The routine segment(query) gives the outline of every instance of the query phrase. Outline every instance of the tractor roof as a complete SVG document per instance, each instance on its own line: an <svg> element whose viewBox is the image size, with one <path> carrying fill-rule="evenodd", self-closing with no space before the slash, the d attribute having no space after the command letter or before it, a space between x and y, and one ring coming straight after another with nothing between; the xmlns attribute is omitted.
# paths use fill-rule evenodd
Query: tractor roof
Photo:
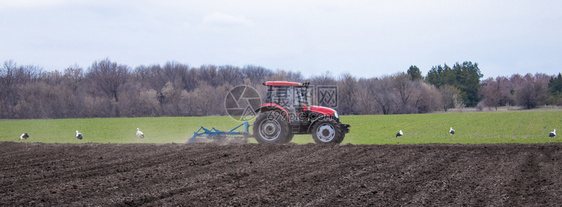
<svg viewBox="0 0 562 207"><path fill-rule="evenodd" d="M304 84L297 82L281 81L268 81L264 84L267 86L301 86Z"/></svg>

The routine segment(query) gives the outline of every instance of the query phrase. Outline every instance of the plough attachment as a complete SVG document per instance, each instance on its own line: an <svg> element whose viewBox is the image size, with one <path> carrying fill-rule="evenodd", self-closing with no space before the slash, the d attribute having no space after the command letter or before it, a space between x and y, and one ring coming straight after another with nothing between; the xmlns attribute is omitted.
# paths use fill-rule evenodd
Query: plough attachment
<svg viewBox="0 0 562 207"><path fill-rule="evenodd" d="M213 127L210 130L205 128L202 126L195 132L192 138L188 140L189 143L198 142L222 142L229 143L227 142L240 143L247 143L247 138L252 136L248 132L248 122L245 122L228 131L221 131ZM243 130L242 128L243 125Z"/></svg>

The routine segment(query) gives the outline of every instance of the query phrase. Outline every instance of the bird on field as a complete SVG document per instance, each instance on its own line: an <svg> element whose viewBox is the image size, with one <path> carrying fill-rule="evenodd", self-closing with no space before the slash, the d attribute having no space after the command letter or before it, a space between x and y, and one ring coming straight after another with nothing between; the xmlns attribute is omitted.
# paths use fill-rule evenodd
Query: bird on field
<svg viewBox="0 0 562 207"><path fill-rule="evenodd" d="M28 133L24 133L20 135L20 140L27 140L29 137ZM27 142L25 142L26 148L27 146Z"/></svg>
<svg viewBox="0 0 562 207"><path fill-rule="evenodd" d="M449 131L450 135L454 135L455 133L455 131L451 126Z"/></svg>
<svg viewBox="0 0 562 207"><path fill-rule="evenodd" d="M20 139L23 140L27 140L29 137L28 133L24 133L20 135Z"/></svg>
<svg viewBox="0 0 562 207"><path fill-rule="evenodd" d="M138 129L140 128L137 128L136 136L139 138L144 138L144 136L143 132Z"/></svg>
<svg viewBox="0 0 562 207"><path fill-rule="evenodd" d="M554 131L549 133L549 137L551 138L556 136L556 129L554 129Z"/></svg>
<svg viewBox="0 0 562 207"><path fill-rule="evenodd" d="M137 128L136 136L140 138L144 138L144 136L143 132L138 129L140 128Z"/></svg>
<svg viewBox="0 0 562 207"><path fill-rule="evenodd" d="M77 140L78 142L78 140L82 140L83 139L83 135L82 134L77 131L79 130L76 130L75 136Z"/></svg>
<svg viewBox="0 0 562 207"><path fill-rule="evenodd" d="M396 137L401 137L403 134L402 130L400 130L396 135Z"/></svg>

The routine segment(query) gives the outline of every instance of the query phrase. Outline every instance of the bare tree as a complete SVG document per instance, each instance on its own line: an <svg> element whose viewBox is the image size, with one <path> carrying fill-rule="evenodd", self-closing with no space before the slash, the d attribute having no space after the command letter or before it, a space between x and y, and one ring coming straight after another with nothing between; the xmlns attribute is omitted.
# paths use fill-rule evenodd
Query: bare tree
<svg viewBox="0 0 562 207"><path fill-rule="evenodd" d="M462 100L459 100L459 90L454 87L450 85L444 85L440 87L439 88L439 92L441 93L442 99L442 106L444 111L446 111L451 108L455 108L459 107L459 104L462 104Z"/></svg>
<svg viewBox="0 0 562 207"><path fill-rule="evenodd" d="M118 89L120 86L126 82L128 75L128 70L127 66L123 65L119 65L115 62L112 62L108 59L104 59L106 60L97 61L93 63L85 77L93 82L96 87L104 93L110 98L112 98L115 102L119 102Z"/></svg>
<svg viewBox="0 0 562 207"><path fill-rule="evenodd" d="M527 109L531 109L536 107L545 103L548 92L548 83L550 76L543 74L536 73L534 76L530 74L526 74L518 85L516 92L515 91L517 102L518 104L525 107Z"/></svg>
<svg viewBox="0 0 562 207"><path fill-rule="evenodd" d="M242 72L244 77L249 79L252 84L260 84L265 81L266 78L272 76L273 72L272 71L262 67L250 65L243 67Z"/></svg>
<svg viewBox="0 0 562 207"><path fill-rule="evenodd" d="M243 74L239 68L238 67L230 66L226 65L228 66L223 66L219 67L218 74L221 80L222 78L221 82L222 84L227 83L234 86L242 84L244 80Z"/></svg>
<svg viewBox="0 0 562 207"><path fill-rule="evenodd" d="M18 118L20 112L15 108L21 100L24 93L19 92L19 86L37 82L41 76L41 71L38 67L30 65L28 66L19 66L13 61L6 61L0 71L0 118Z"/></svg>
<svg viewBox="0 0 562 207"><path fill-rule="evenodd" d="M310 83L315 86L320 86L335 85L337 84L336 80L332 77L332 74L328 71L325 72L320 75L311 77L310 79Z"/></svg>
<svg viewBox="0 0 562 207"><path fill-rule="evenodd" d="M199 67L198 75L198 79L197 79L201 85L202 84L205 83L214 87L215 87L219 85L218 76L217 67L213 65L203 65Z"/></svg>
<svg viewBox="0 0 562 207"><path fill-rule="evenodd" d="M195 90L184 94L185 98L183 104L184 110L188 111L189 115L194 116L225 115L224 99L226 95L232 86L227 83L221 86L216 88L202 82L199 87ZM217 103L215 104L208 104L210 103Z"/></svg>
<svg viewBox="0 0 562 207"><path fill-rule="evenodd" d="M299 72L296 73L288 71L282 70L277 70L277 71L273 73L268 77L266 79L270 81L291 81L300 82L304 80L301 73Z"/></svg>
<svg viewBox="0 0 562 207"><path fill-rule="evenodd" d="M357 81L355 77L348 73L344 73L340 76L337 87L338 92L337 94L339 103L338 104L338 108L342 111L338 113L345 114L356 114L355 108L356 104L358 90L357 85Z"/></svg>
<svg viewBox="0 0 562 207"><path fill-rule="evenodd" d="M14 105L15 107L19 98L19 94L16 92L16 88L15 71L17 69L17 65L12 61L6 61L3 66L0 70L0 85L2 89L0 91L0 118L14 118L13 116L15 112L14 109Z"/></svg>
<svg viewBox="0 0 562 207"><path fill-rule="evenodd" d="M119 102L119 97L118 90L120 86L124 84L127 80L129 74L127 66L123 65L119 65L115 62L111 62L108 58L103 60L94 62L86 75L86 77L95 88L100 91L104 94L111 100L115 103ZM114 116L120 116L119 112L118 107L110 107L114 109ZM115 104L109 104L112 106Z"/></svg>
<svg viewBox="0 0 562 207"><path fill-rule="evenodd" d="M498 82L492 78L487 78L489 79L484 80L481 85L481 91L480 91L482 98L482 102L488 107L494 107L496 111L502 99L502 91Z"/></svg>
<svg viewBox="0 0 562 207"><path fill-rule="evenodd" d="M393 86L399 101L394 103L397 105L398 113L411 113L415 112L410 103L415 87L417 82L412 81L411 77L407 74L403 73L399 73L392 76L392 86Z"/></svg>
<svg viewBox="0 0 562 207"><path fill-rule="evenodd" d="M442 108L442 96L440 92L436 88L436 87L425 82L419 80L413 81L414 89L413 87L412 97L411 104L410 108L414 108L416 113L429 113L438 110Z"/></svg>
<svg viewBox="0 0 562 207"><path fill-rule="evenodd" d="M398 102L398 98L394 92L393 84L392 81L393 81L391 77L386 76L381 79L379 79L375 81L374 88L375 94L374 98L375 102L379 105L380 109L383 114L390 114L394 113L396 103Z"/></svg>
<svg viewBox="0 0 562 207"><path fill-rule="evenodd" d="M375 85L377 80L374 78L364 79L366 78L360 78L357 83L358 87L356 94L357 104L356 103L357 109L362 114L374 114L379 112L381 112L377 110L375 98L375 94L377 93Z"/></svg>

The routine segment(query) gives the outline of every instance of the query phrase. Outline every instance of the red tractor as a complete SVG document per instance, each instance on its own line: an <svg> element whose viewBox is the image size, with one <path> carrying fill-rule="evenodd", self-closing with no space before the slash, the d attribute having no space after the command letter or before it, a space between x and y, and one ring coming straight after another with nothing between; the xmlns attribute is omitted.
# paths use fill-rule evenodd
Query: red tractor
<svg viewBox="0 0 562 207"><path fill-rule="evenodd" d="M290 142L295 134L312 134L313 138L316 143L333 143L338 144L342 142L347 132L348 134L350 125L340 123L337 111L331 108L311 105L312 99L309 83L290 82L282 81L269 81L263 84L268 87L265 102L260 108L255 111L259 114L254 123L253 128L253 133L256 140L260 143L286 143Z"/></svg>

